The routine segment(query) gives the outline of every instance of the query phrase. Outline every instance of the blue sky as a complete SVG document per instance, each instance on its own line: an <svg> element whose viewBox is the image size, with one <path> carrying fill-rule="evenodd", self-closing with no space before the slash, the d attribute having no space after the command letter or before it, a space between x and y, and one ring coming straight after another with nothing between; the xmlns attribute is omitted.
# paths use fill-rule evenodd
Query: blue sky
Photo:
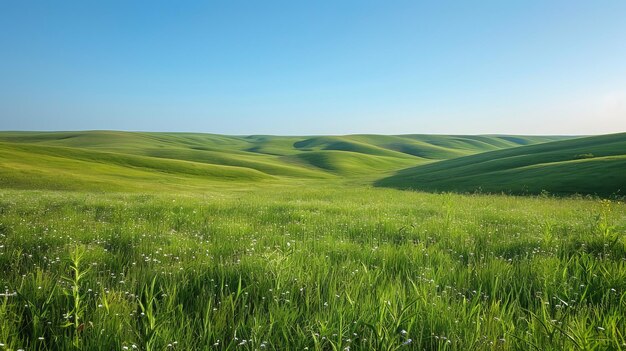
<svg viewBox="0 0 626 351"><path fill-rule="evenodd" d="M626 131L626 1L487 1L429 2L407 1L131 1L0 1L0 130L73 130L96 129L205 132L231 134L285 134L296 135L366 133L543 134L593 134Z"/></svg>

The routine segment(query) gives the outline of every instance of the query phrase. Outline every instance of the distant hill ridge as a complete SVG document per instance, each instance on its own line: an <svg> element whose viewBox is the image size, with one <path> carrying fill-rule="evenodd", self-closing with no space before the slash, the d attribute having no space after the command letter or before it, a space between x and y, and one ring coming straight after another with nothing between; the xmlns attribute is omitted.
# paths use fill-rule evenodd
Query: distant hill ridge
<svg viewBox="0 0 626 351"><path fill-rule="evenodd" d="M564 140L481 153L414 167L399 171L394 175L376 181L374 185L404 189L414 189L434 191L469 191L504 192L518 194L535 194L545 191L560 194L595 194L604 196L625 195L626 189L626 133L613 134Z"/></svg>
<svg viewBox="0 0 626 351"><path fill-rule="evenodd" d="M503 189L496 186L495 180L506 188L506 179L499 176L492 182L485 178L479 179L483 171L470 166L518 150L534 147L529 153L538 152L555 143L567 143L562 145L577 145L587 138L577 138L558 136L477 135L377 135L367 134L336 136L277 136L265 135L233 136L213 134L103 131L62 132L0 132L0 187L29 189L149 191L160 189L195 190L228 184L251 186L267 184L293 184L303 181L336 181L349 180L406 189L443 190L470 190L476 187L489 191ZM593 153L593 160L607 156L615 157L622 154L605 155L598 149L586 149L580 146L579 155ZM525 184L523 190L531 192L535 189ZM556 157L554 162L564 162L569 159ZM578 161L590 162L589 154ZM463 179L453 179L453 174L463 175ZM466 176L476 176L474 184ZM533 163L527 161L525 166L531 167ZM605 160L613 165L615 160Z"/></svg>

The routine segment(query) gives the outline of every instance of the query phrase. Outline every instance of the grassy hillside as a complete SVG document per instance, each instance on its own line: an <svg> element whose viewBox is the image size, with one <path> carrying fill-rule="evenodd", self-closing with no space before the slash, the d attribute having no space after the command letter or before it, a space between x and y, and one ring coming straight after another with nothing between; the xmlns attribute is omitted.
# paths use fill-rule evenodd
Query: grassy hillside
<svg viewBox="0 0 626 351"><path fill-rule="evenodd" d="M574 193L606 195L623 195L626 190L626 133L572 139L483 153L405 169L392 176L377 181L375 185L405 189L417 189L443 191L473 191L504 192L521 194L528 193L538 193L544 190L554 193L570 194Z"/></svg>
<svg viewBox="0 0 626 351"><path fill-rule="evenodd" d="M626 205L623 201L533 196L438 194L371 187L371 180L397 173L411 175L426 168L425 180L443 179L447 174L483 178L491 186L506 186L511 179L597 192L598 182L613 187L625 178L625 134L525 145L554 139L501 136L394 136L362 135L323 137L226 136L205 134L171 133L70 132L66 133L0 133L0 287L0 350L399 350L621 350L626 343L626 261ZM449 184L465 184L458 177Z"/></svg>
<svg viewBox="0 0 626 351"><path fill-rule="evenodd" d="M367 154L333 150L335 151L314 151L298 154L289 158L295 162L300 162L335 174L349 176L349 175L380 174L398 168L402 165L414 164L420 161L419 159L396 158L387 156L380 156L378 157Z"/></svg>
<svg viewBox="0 0 626 351"><path fill-rule="evenodd" d="M359 178L369 181L389 175L398 170L417 165L491 150L554 140L556 137L528 137L415 135L393 136L372 135L318 136L307 137L254 135L250 136L233 136L193 133L159 133L100 131L79 132L0 132L1 151L0 156L0 187L7 188L36 189L146 190L163 188L194 189L210 187L217 182L253 183L258 181L288 182L298 179L332 179Z"/></svg>
<svg viewBox="0 0 626 351"><path fill-rule="evenodd" d="M217 182L236 182L243 183L267 181L275 177L249 168L235 167L139 156L107 152L61 147L0 143L0 185L4 188L61 190L149 191L178 190L210 187Z"/></svg>

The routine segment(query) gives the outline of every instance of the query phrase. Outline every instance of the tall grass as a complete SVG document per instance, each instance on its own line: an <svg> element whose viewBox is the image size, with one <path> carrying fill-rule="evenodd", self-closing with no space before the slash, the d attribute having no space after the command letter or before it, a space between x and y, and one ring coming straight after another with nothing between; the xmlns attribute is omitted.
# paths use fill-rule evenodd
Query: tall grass
<svg viewBox="0 0 626 351"><path fill-rule="evenodd" d="M303 186L299 189L275 189L172 195L101 194L0 190L0 320L0 350L201 350L208 349L231 350L404 350L626 350L626 248L626 206L622 203L589 199L412 193L383 189Z"/></svg>

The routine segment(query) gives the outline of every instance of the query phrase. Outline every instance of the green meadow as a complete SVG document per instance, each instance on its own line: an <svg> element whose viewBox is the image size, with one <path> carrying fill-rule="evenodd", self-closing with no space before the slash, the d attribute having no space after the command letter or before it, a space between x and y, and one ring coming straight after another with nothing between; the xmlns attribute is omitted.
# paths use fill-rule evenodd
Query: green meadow
<svg viewBox="0 0 626 351"><path fill-rule="evenodd" d="M0 350L560 350L626 350L626 207L622 195L626 187L626 134L584 137L398 135L304 136L232 136L184 133L95 132L0 132Z"/></svg>

